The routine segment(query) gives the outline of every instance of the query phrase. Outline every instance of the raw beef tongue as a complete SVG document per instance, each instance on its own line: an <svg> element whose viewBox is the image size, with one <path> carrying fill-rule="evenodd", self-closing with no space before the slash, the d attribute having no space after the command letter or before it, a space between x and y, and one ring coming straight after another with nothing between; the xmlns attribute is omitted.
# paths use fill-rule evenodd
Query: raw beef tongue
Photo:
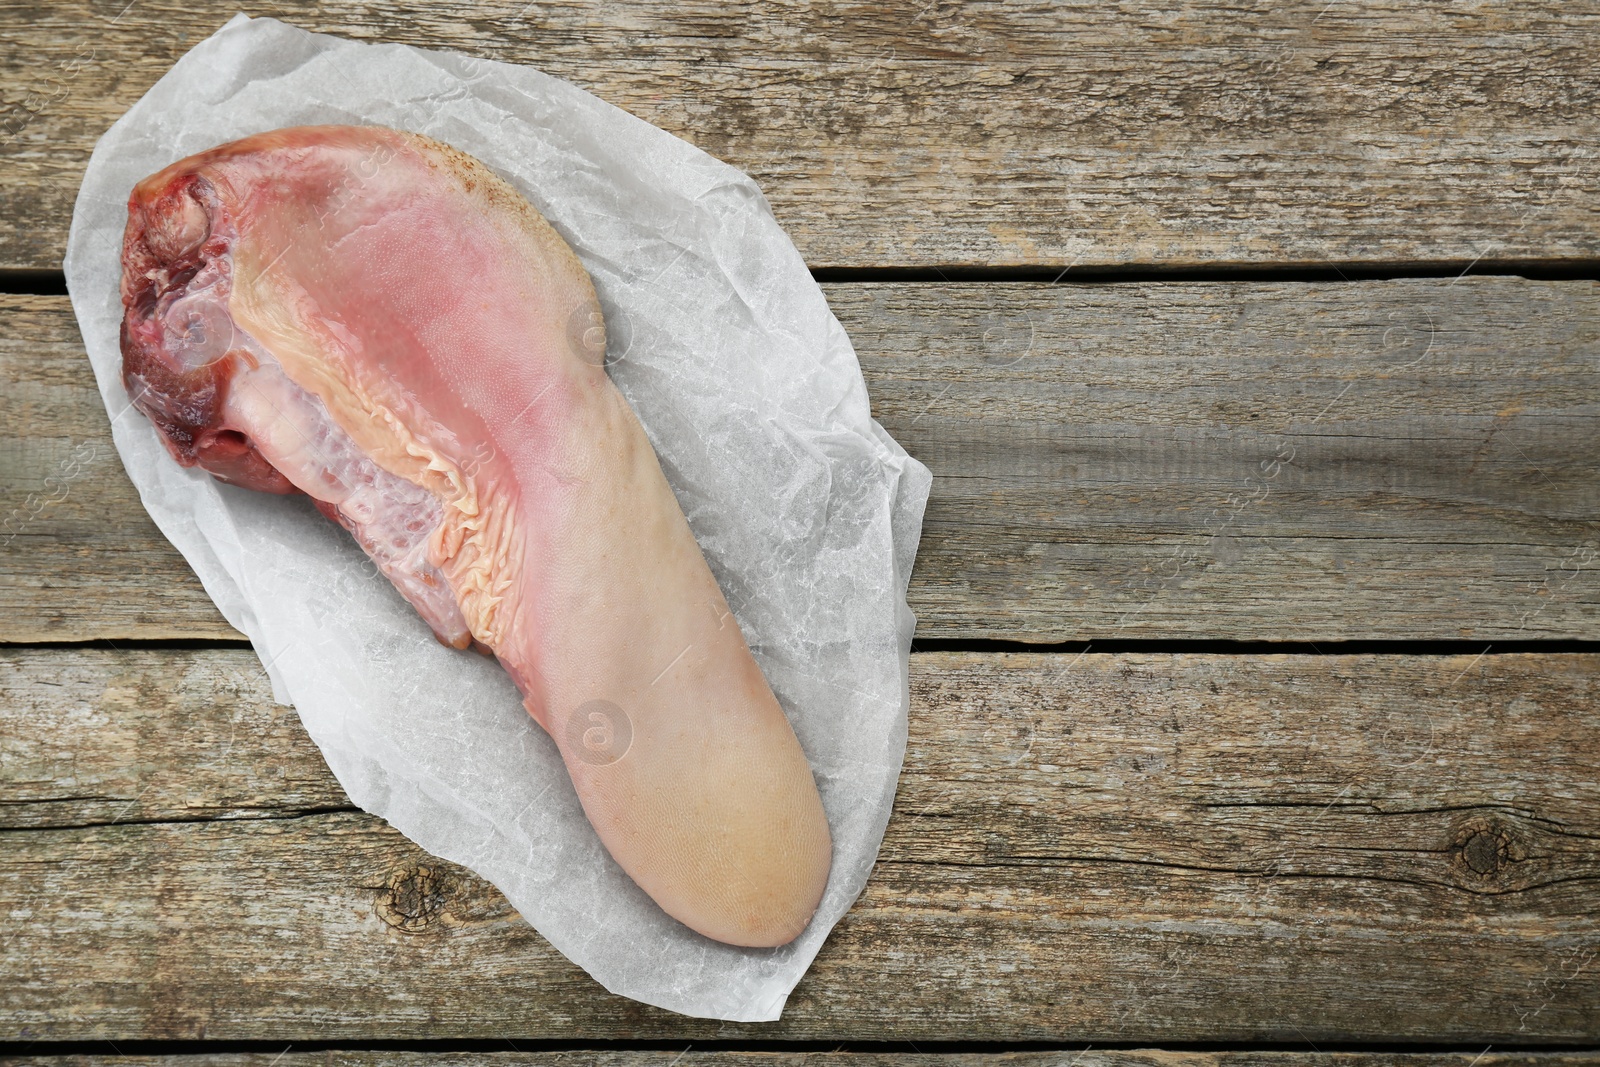
<svg viewBox="0 0 1600 1067"><path fill-rule="evenodd" d="M590 280L566 243L522 197L475 159L430 139L376 126L273 130L190 157L141 182L132 193L122 263L124 384L177 459L231 483L275 493L304 492L349 531L446 644L480 643L497 656L523 692L527 709L558 743L585 812L614 858L667 913L708 937L745 947L784 945L803 930L822 895L830 867L830 834L808 763L702 556L637 418L605 373L602 319Z"/></svg>

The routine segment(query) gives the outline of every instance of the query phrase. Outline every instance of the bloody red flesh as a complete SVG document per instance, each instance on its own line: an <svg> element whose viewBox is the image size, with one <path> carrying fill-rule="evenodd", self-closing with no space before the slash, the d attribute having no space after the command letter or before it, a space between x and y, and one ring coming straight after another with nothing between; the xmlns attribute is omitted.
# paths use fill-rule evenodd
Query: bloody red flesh
<svg viewBox="0 0 1600 1067"><path fill-rule="evenodd" d="M126 310L120 333L124 384L134 405L158 428L169 451L184 466L199 466L226 483L280 495L301 492L256 449L244 431L223 424L227 393L237 361L249 358L243 350L224 348L213 361L199 362L174 350L218 349L218 339L203 334L218 327L201 317L173 323L168 314L198 280L210 285L217 300L225 303L230 287L227 256L231 242L219 202L204 177L181 173L161 193L143 203L130 206L130 222L123 252L122 298Z"/></svg>

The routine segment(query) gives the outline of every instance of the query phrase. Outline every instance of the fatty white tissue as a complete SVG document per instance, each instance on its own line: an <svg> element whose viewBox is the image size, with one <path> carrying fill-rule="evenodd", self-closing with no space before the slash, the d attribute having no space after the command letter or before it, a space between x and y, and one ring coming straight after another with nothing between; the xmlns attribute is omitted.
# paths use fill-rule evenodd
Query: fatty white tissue
<svg viewBox="0 0 1600 1067"><path fill-rule="evenodd" d="M756 186L745 174L571 85L528 68L399 46L355 43L241 15L189 52L98 142L77 200L65 264L69 289L122 460L152 518L189 561L227 620L250 637L281 703L292 703L351 799L438 856L465 865L494 883L547 940L613 992L684 1014L740 1021L774 1020L833 926L863 889L883 836L904 752L912 617L905 596L931 478L871 417L864 382L851 344ZM306 501L237 490L172 460L120 384L118 260L132 184L183 156L265 129L319 123L379 124L422 133L476 155L516 185L569 241L594 279L609 325L611 374L644 423L696 537L812 764L833 833L834 870L818 914L800 939L778 950L739 949L705 939L665 916L610 859L582 813L555 747L523 710L515 687L495 661L444 648L347 536Z"/></svg>

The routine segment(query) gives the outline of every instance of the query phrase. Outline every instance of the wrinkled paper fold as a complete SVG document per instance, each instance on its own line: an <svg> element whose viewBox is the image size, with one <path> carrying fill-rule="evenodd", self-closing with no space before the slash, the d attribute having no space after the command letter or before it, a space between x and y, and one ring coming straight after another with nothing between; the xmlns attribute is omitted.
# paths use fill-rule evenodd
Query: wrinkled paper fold
<svg viewBox="0 0 1600 1067"><path fill-rule="evenodd" d="M883 836L904 751L912 616L905 597L931 477L871 419L863 379L852 346L755 184L737 169L563 81L528 68L401 46L357 43L241 15L185 55L97 144L77 201L65 264L68 286L122 460L152 518L189 561L227 620L250 637L280 702L292 703L351 799L430 851L487 877L547 940L613 992L684 1014L740 1021L774 1020L830 930L863 888ZM134 182L185 155L265 129L315 123L379 124L423 133L476 155L517 186L570 242L593 277L607 316L612 376L640 416L696 536L813 766L834 837L834 871L816 919L796 942L775 951L732 948L697 935L663 914L610 859L582 812L555 747L524 711L512 682L492 660L443 648L347 535L301 499L230 488L172 460L120 384L118 254Z"/></svg>

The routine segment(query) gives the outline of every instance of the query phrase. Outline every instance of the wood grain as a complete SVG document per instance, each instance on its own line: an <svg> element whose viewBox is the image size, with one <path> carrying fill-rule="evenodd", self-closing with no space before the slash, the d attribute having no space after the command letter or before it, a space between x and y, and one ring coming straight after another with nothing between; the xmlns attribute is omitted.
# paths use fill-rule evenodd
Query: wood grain
<svg viewBox="0 0 1600 1067"><path fill-rule="evenodd" d="M872 880L774 1026L724 1026L679 1018L607 995L553 951L479 878L429 857L372 816L327 808L337 790L245 651L8 650L0 653L7 759L0 785L0 914L10 917L0 948L0 1040L160 1039L347 1040L506 1036L549 1038L1235 1042L1426 1041L1448 1045L1593 1043L1600 1034L1600 656L1551 654L1472 657L920 654L913 659L911 736L894 815Z"/></svg>
<svg viewBox="0 0 1600 1067"><path fill-rule="evenodd" d="M1237 282L1088 285L830 285L826 294L857 345L878 419L936 476L910 596L922 637L1058 640L1181 637L1271 640L1596 638L1600 624L1600 283L1488 278L1323 284ZM9 551L0 556L0 639L15 641L232 636L190 572L149 521L119 465L65 299L0 295L0 506Z"/></svg>
<svg viewBox="0 0 1600 1067"><path fill-rule="evenodd" d="M812 266L1215 267L1241 265L1594 261L1600 251L1600 70L1600 8L1590 0L1540 0L1505 9L1492 5L1256 0L1203 4L939 0L911 7L796 1L765 4L686 0L615 3L287 1L255 4L252 12L359 39L395 41L536 66L570 80L753 174ZM233 0L78 0L62 3L10 0L0 21L0 266L57 268L80 176L95 139L185 51L235 13Z"/></svg>

